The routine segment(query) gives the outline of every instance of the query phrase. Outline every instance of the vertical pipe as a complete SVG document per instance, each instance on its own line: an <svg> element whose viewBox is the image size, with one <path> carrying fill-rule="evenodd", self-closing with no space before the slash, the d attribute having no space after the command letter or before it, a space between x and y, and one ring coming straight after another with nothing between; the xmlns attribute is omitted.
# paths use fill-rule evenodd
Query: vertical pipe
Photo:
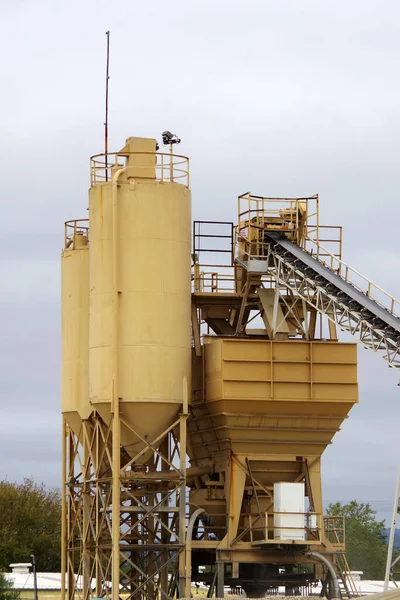
<svg viewBox="0 0 400 600"><path fill-rule="evenodd" d="M109 89L109 49L110 33L108 30L106 33L107 42L106 43L106 80L105 103L105 119L104 128L105 126L104 135L104 139L105 161L105 181L108 182L108 111Z"/></svg>
<svg viewBox="0 0 400 600"><path fill-rule="evenodd" d="M67 541L66 518L66 449L67 439L66 424L64 416L62 418L62 495L61 518L61 600L65 600L66 567L66 551Z"/></svg>
<svg viewBox="0 0 400 600"><path fill-rule="evenodd" d="M75 562L74 539L74 531L72 523L72 514L71 489L73 495L74 493L73 483L72 486L68 485L68 497L66 509L67 511L67 546L66 550L67 570L67 580L68 600L72 600L75 595L75 583L74 566ZM78 439L74 440L73 434L69 427L66 427L66 431L68 439L68 453L67 457L68 463L67 477L68 481L75 478L75 463L77 450L75 448L79 446L80 433Z"/></svg>
<svg viewBox="0 0 400 600"><path fill-rule="evenodd" d="M186 563L185 567L186 571L185 586L185 592L184 597L188 599L191 597L191 560L192 538L194 525L198 517L206 511L202 508L198 508L191 516L188 524L186 538L186 545L185 549L186 555Z"/></svg>
<svg viewBox="0 0 400 600"><path fill-rule="evenodd" d="M172 144L170 144L170 163L169 167L170 173L170 178L169 180L172 184L173 180L173 157Z"/></svg>
<svg viewBox="0 0 400 600"><path fill-rule="evenodd" d="M120 552L119 544L120 542L120 430L119 407L119 387L118 364L119 354L118 350L119 344L119 300L118 275L118 179L126 169L122 168L116 171L112 179L112 284L113 294L112 299L113 321L113 336L112 345L113 368L112 383L112 409L113 413L112 430L112 548L112 600L119 600L119 574Z"/></svg>
<svg viewBox="0 0 400 600"><path fill-rule="evenodd" d="M384 591L387 591L389 582L390 574L392 563L393 550L397 516L399 509L400 485L400 466L397 479L393 509L390 534L389 537L387 557L384 585Z"/></svg>
<svg viewBox="0 0 400 600"><path fill-rule="evenodd" d="M118 373L118 362L119 354L118 350L119 342L119 305L118 272L118 181L120 176L125 172L126 168L121 168L116 171L112 179L112 303L113 325L112 348L113 370L113 385L112 389L113 399L112 405L114 408L115 400L119 398Z"/></svg>
<svg viewBox="0 0 400 600"><path fill-rule="evenodd" d="M82 424L83 463L82 472L83 485L82 494L82 506L83 512L82 519L83 523L82 558L83 592L83 600L87 600L90 596L90 546L88 538L90 534L89 523L91 518L90 509L90 491L88 487L91 483L87 480L89 456L87 430L87 421L83 419Z"/></svg>
<svg viewBox="0 0 400 600"><path fill-rule="evenodd" d="M119 574L120 552L119 543L120 545L120 433L119 410L119 401L114 394L112 433L112 488L112 600L119 600Z"/></svg>
<svg viewBox="0 0 400 600"><path fill-rule="evenodd" d="M332 600L341 599L341 594L338 580L337 575L332 565L325 556L317 552L312 551L308 551L305 555L314 558L323 563L327 568L331 578L333 586L333 591L334 595Z"/></svg>
<svg viewBox="0 0 400 600"><path fill-rule="evenodd" d="M166 512L161 513L161 521L164 527L161 527L161 537L162 543L166 547L160 552L161 560L161 564L166 564L168 560L168 550L166 549L169 539L168 531L167 530L169 518L169 514ZM170 459L170 454L169 433L161 444L159 450L162 455L161 468L162 471L170 469L168 462ZM161 571L159 577L159 581L161 594L160 598L163 599L168 597L168 567L164 567ZM162 495L164 498L168 493L168 483L161 483ZM168 506L168 498L162 502L163 506Z"/></svg>
<svg viewBox="0 0 400 600"><path fill-rule="evenodd" d="M188 413L188 383L185 376L183 379L183 391L182 412L180 416L180 467L180 480L179 503L179 540L184 546L179 555L179 597L184 599L185 595L186 567L185 569L186 557L185 551L186 535L186 462L187 458L186 439L186 429Z"/></svg>
<svg viewBox="0 0 400 600"><path fill-rule="evenodd" d="M96 547L95 554L96 565L95 569L96 585L96 597L100 597L102 592L102 574L101 567L102 551L99 547L99 529L101 520L99 519L101 504L99 501L99 494L102 492L99 484L99 480L102 474L100 470L99 458L101 454L100 449L100 440L101 436L99 432L99 422L97 418L94 434L95 438L95 446L93 451L95 458L94 470L96 482L95 487L95 496L96 510L95 515L96 523L95 530L96 534L95 547Z"/></svg>

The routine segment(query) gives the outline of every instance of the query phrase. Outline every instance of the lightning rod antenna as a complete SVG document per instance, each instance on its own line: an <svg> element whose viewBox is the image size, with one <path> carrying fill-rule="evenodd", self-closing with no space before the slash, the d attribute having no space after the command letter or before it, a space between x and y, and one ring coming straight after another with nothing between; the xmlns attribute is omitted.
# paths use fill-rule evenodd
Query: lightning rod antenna
<svg viewBox="0 0 400 600"><path fill-rule="evenodd" d="M105 180L108 181L108 114L109 92L109 58L110 36L110 31L106 31L106 75L105 98L105 111L104 134L104 141L105 163Z"/></svg>

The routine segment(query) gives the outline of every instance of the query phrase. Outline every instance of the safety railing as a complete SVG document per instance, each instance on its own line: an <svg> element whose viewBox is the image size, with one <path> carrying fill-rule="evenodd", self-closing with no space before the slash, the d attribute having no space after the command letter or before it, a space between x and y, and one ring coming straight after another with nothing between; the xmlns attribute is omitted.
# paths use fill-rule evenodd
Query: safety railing
<svg viewBox="0 0 400 600"><path fill-rule="evenodd" d="M320 262L343 278L348 283L394 315L400 317L400 301L352 267L346 263L319 243L317 243L315 239L307 238L307 246L306 250L313 256L317 258Z"/></svg>
<svg viewBox="0 0 400 600"><path fill-rule="evenodd" d="M214 272L205 272L201 271L195 281L194 291L206 293L231 293L235 292L235 279L233 274Z"/></svg>
<svg viewBox="0 0 400 600"><path fill-rule="evenodd" d="M324 531L326 539L335 547L339 547L344 549L345 545L345 517L341 515L336 515L332 516L324 516Z"/></svg>
<svg viewBox="0 0 400 600"><path fill-rule="evenodd" d="M359 291L395 316L400 318L400 301L352 267L343 261L338 254L332 252L320 243L314 238L307 237L305 241L305 250L325 266L337 274ZM243 236L245 232L239 230L236 236L235 247L235 258L247 260L250 259L262 259L267 256L268 252L269 244L262 241L255 242Z"/></svg>
<svg viewBox="0 0 400 600"><path fill-rule="evenodd" d="M256 544L280 544L285 541L289 543L307 544L320 543L321 541L322 521L323 517L320 513L300 512L280 512L276 511L272 512L268 512L262 513L241 513L244 518L244 524L239 527L237 538L233 539L232 546L241 541L247 541Z"/></svg>
<svg viewBox="0 0 400 600"><path fill-rule="evenodd" d="M232 543L232 545L240 541L280 543L284 540L288 541L297 540L301 543L321 541L321 534L324 518L321 513L299 512L246 512L241 513L242 522L238 530L238 535ZM198 533L203 534L205 541L224 537L226 530L226 524L221 522L221 513L208 510L206 518L199 521L198 526ZM295 517L298 524L288 523L288 519ZM197 509L197 504L192 506ZM217 493L216 498L221 497Z"/></svg>
<svg viewBox="0 0 400 600"><path fill-rule="evenodd" d="M267 514L273 516L273 525L266 523L266 539L270 536L275 542L290 541L294 541L298 543L311 542L321 542L320 534L321 530L322 515L318 513L302 512L281 512L275 511Z"/></svg>
<svg viewBox="0 0 400 600"><path fill-rule="evenodd" d="M242 235L253 241L257 241L259 230L281 231L286 234L290 240L302 247L306 234L319 240L319 204L318 195L301 198L277 198L256 196L248 192L238 197L238 227Z"/></svg>
<svg viewBox="0 0 400 600"><path fill-rule="evenodd" d="M319 233L318 238L314 237L312 232L309 232L307 228L305 234L302 246L305 249L310 251L311 255L315 253L315 245L317 248L317 256L320 260L325 258L323 257L332 255L342 261L342 246L343 242L342 235L342 226L331 226L319 225L318 229ZM314 247L309 250L309 246L311 242Z"/></svg>
<svg viewBox="0 0 400 600"><path fill-rule="evenodd" d="M123 168L130 165L134 171L134 177L139 178L154 179L164 182L179 183L189 188L189 160L186 156L168 153L154 152L125 152L122 154L114 153L102 154L98 154L91 157L90 162L90 182L92 186L104 183L111 181L113 170L118 167Z"/></svg>
<svg viewBox="0 0 400 600"><path fill-rule="evenodd" d="M192 253L196 261L204 267L225 267L233 265L234 235L234 226L233 222L223 221L205 221L195 220L193 223L193 233L192 237L193 245Z"/></svg>
<svg viewBox="0 0 400 600"><path fill-rule="evenodd" d="M75 246L77 240L80 239L83 243L79 245L87 245L89 238L89 219L79 219L66 221L64 225L64 248L66 249Z"/></svg>
<svg viewBox="0 0 400 600"><path fill-rule="evenodd" d="M324 529L327 540L338 550L345 550L345 517L342 515L332 515L324 517ZM359 594L354 580L345 554L338 553L336 556L337 566L341 574L344 583L351 597L357 597L361 594Z"/></svg>

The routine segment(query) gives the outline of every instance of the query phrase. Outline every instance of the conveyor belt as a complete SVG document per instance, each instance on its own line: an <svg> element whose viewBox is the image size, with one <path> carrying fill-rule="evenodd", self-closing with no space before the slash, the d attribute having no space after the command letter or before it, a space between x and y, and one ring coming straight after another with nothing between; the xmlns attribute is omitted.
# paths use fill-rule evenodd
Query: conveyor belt
<svg viewBox="0 0 400 600"><path fill-rule="evenodd" d="M357 304L368 312L363 314L364 318L369 318L373 315L373 325L378 328L385 329L389 327L388 334L396 332L400 334L400 319L392 314L374 300L368 297L338 275L304 250L290 241L284 236L277 232L269 232L265 234L265 242L272 244L275 252L280 252L278 248L288 253L296 259L295 264L296 268L302 270L305 276L312 275L314 280L316 275L318 284L325 287L334 285L333 289L328 287L330 293L336 296L339 294L341 302Z"/></svg>
<svg viewBox="0 0 400 600"><path fill-rule="evenodd" d="M250 273L264 274L276 279L277 284L288 288L293 294L311 306L320 314L337 324L342 331L346 331L357 338L367 348L381 356L392 367L400 369L400 318L376 300L359 289L349 281L325 265L319 259L288 240L282 233L274 231L264 231L263 252L253 256L244 254L234 257L237 264ZM393 305L397 307L399 302L372 284L372 289L383 292L391 300Z"/></svg>

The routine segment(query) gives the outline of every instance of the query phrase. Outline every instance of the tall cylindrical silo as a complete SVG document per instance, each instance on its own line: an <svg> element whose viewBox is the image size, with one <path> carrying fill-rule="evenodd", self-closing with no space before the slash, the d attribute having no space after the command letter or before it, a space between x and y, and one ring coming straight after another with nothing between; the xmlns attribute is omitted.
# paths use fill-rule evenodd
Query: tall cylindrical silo
<svg viewBox="0 0 400 600"><path fill-rule="evenodd" d="M125 148L117 154L117 164L112 167L107 181L93 182L90 191L90 331L89 335L90 357L90 398L92 405L106 422L111 418L113 393L117 390L122 421L121 442L132 457L144 447L144 441L154 441L172 425L182 404L184 380L190 381L191 355L190 284L191 196L188 186L174 181L172 162L169 170L167 157L165 167L156 161L164 160L156 151L156 140L141 138L128 138ZM143 455L138 462L145 460Z"/></svg>
<svg viewBox="0 0 400 600"><path fill-rule="evenodd" d="M88 232L88 220L67 221L65 228L65 243L62 255L62 410L68 424L75 433L79 433L81 421L89 416L92 410L89 400L89 259Z"/></svg>

